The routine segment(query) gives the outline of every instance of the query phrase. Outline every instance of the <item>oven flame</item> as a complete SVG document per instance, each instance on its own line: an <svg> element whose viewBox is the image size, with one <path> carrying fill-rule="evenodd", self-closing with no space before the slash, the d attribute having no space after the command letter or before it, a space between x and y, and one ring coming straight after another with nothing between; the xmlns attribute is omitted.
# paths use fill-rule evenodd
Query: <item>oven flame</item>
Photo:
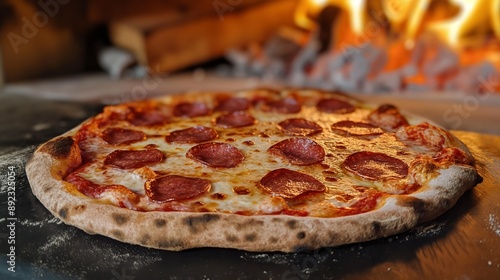
<svg viewBox="0 0 500 280"><path fill-rule="evenodd" d="M498 39L499 37L500 39L500 0L493 0L492 8L490 11L490 16L492 20L492 23L494 31Z"/></svg>
<svg viewBox="0 0 500 280"><path fill-rule="evenodd" d="M430 0L421 0L417 1L408 1L415 4L411 7L410 7L412 12L409 12L408 19L408 23L405 31L406 43L405 41L407 47L413 47L419 28L421 22L424 17L425 12L427 8L430 3Z"/></svg>
<svg viewBox="0 0 500 280"><path fill-rule="evenodd" d="M298 5L295 14L295 21L297 25L306 29L313 29L317 24L310 18L315 16L327 5L334 5L339 7L346 11L349 15L350 23L353 32L357 35L361 35L363 31L366 7L366 0L301 0Z"/></svg>
<svg viewBox="0 0 500 280"><path fill-rule="evenodd" d="M320 11L322 9L327 5L329 0L303 0L298 3L294 16L295 23L299 26L305 29L313 29L316 27L316 23L310 17L316 16Z"/></svg>
<svg viewBox="0 0 500 280"><path fill-rule="evenodd" d="M370 93L389 92L402 93L407 92L500 93L500 0L299 0L294 16L298 28L283 29L262 46L261 55L254 51L234 53L229 57L241 72L269 79L281 79L294 86L312 87L349 92Z"/></svg>
<svg viewBox="0 0 500 280"><path fill-rule="evenodd" d="M495 1L487 0L450 0L451 3L459 7L459 13L455 16L449 19L434 23L429 24L428 28L434 32L446 43L451 46L468 45L467 34L474 32L480 35L484 35L488 30L487 30L490 26L490 14L489 9L493 9L492 5Z"/></svg>
<svg viewBox="0 0 500 280"><path fill-rule="evenodd" d="M437 12L429 10L431 6L443 6L442 1L432 0L416 0L410 1L388 0L381 0L380 11L387 18L391 30L398 32L405 41L406 47L413 47L416 39L424 33L431 33L449 46L455 48L466 47L486 39L490 33L500 39L500 0L447 0L448 8ZM301 0L296 8L295 21L298 26L311 30L317 28L317 24L314 19L322 9L329 5L339 8L349 17L349 30L356 36L362 36L368 26L367 21L368 15L378 6L372 4L379 1L361 0Z"/></svg>

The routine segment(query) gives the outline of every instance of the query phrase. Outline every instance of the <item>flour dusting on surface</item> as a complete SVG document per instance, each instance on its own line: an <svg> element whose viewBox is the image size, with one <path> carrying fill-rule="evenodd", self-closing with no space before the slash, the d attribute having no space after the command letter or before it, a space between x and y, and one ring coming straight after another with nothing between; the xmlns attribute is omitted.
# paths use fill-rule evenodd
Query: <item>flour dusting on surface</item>
<svg viewBox="0 0 500 280"><path fill-rule="evenodd" d="M490 214L489 217L489 221L490 229L498 236L500 236L500 223L496 215L494 214Z"/></svg>
<svg viewBox="0 0 500 280"><path fill-rule="evenodd" d="M284 275L292 276L290 279L308 279L311 274L321 269L326 264L330 257L334 254L335 250L329 246L324 248L320 248L310 252L304 253L246 253L239 258L249 261L254 261L260 263L280 265L288 267L289 269ZM352 245L354 249L358 251L358 253L362 251L363 247L360 245L358 246ZM295 278L293 276L299 277Z"/></svg>
<svg viewBox="0 0 500 280"><path fill-rule="evenodd" d="M40 220L36 220L38 221L28 219L20 220L19 223L20 225L32 227L41 227L47 224L56 224L58 225L63 223L61 220L56 217L51 217L53 218L47 218Z"/></svg>
<svg viewBox="0 0 500 280"><path fill-rule="evenodd" d="M433 223L429 225L422 226L415 228L415 236L418 237L431 237L439 234L445 226L446 224L443 222L439 223Z"/></svg>
<svg viewBox="0 0 500 280"><path fill-rule="evenodd" d="M23 186L28 186L27 181L24 175L25 164L30 155L34 152L35 146L28 146L28 147L18 150L4 154L0 154L0 194L6 193L8 189L8 184L6 184L7 180L7 176L8 172L4 172L9 168L13 168L12 171L15 172L16 184L16 191Z"/></svg>
<svg viewBox="0 0 500 280"><path fill-rule="evenodd" d="M39 253L44 254L48 254L53 251L66 244L73 238L75 234L74 231L61 231L57 234L53 235L51 235L48 239L39 249Z"/></svg>
<svg viewBox="0 0 500 280"><path fill-rule="evenodd" d="M292 256L283 255L285 254L273 253L263 253L257 254L251 253L247 253L240 257L241 258L247 260L254 260L260 262L278 264L286 264L290 262L290 257Z"/></svg>
<svg viewBox="0 0 500 280"><path fill-rule="evenodd" d="M76 278L85 278L89 273L96 272L109 271L111 277L114 270L120 274L123 269L138 271L142 269L146 266L162 261L162 257L158 251L149 251L145 253L132 246L126 244L120 243L115 244L114 241L101 239L100 237L83 235L76 229L70 229L62 230L56 234L49 236L45 242L38 249L38 254L39 274L44 269L50 268L51 271L56 271L63 275L69 275ZM90 256L104 256L107 262L97 262L89 261L92 265L87 266L83 269L79 267L82 263L80 258ZM61 220L54 220L51 222L56 223Z"/></svg>
<svg viewBox="0 0 500 280"><path fill-rule="evenodd" d="M92 240L89 247L91 251L91 255L98 255L107 256L106 263L104 264L98 264L88 269L96 271L103 270L112 267L116 268L121 267L126 267L138 270L145 266L158 262L162 261L161 256L158 251L150 251L146 254L142 254L140 255L131 248L119 243L117 247L113 246L102 246L100 240L99 242Z"/></svg>

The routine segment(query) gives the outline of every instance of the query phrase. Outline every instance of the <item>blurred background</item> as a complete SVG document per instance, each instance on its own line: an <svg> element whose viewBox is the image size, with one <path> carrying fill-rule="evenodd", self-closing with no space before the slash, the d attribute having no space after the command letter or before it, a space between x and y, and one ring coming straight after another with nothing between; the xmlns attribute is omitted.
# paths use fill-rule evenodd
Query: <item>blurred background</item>
<svg viewBox="0 0 500 280"><path fill-rule="evenodd" d="M355 94L370 102L388 102L429 118L447 128L500 134L497 121L500 116L500 0L425 0L403 1L379 0L220 0L185 1L135 0L2 0L0 4L0 91L3 95L85 103L112 104L154 97L163 94L203 90L214 91L227 91L260 87L310 87Z"/></svg>

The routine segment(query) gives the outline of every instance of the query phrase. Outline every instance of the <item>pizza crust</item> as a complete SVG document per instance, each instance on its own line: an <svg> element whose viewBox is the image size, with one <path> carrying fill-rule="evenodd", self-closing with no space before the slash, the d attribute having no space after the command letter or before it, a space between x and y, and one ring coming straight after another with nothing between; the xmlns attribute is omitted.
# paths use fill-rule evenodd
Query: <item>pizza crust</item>
<svg viewBox="0 0 500 280"><path fill-rule="evenodd" d="M383 206L373 211L361 214L337 218L322 218L281 215L265 215L249 216L220 213L157 212L139 212L99 202L80 193L70 184L63 181L63 177L81 160L80 150L72 138L78 127L65 134L48 142L37 149L26 168L28 179L35 195L47 209L64 222L82 229L90 234L99 234L121 241L147 247L174 251L200 247L234 248L251 251L279 251L290 252L366 241L399 233L409 229L420 223L433 219L452 207L463 193L477 184L480 179L474 167L456 164L440 171L440 175L430 181L429 185L409 195L389 197Z"/></svg>

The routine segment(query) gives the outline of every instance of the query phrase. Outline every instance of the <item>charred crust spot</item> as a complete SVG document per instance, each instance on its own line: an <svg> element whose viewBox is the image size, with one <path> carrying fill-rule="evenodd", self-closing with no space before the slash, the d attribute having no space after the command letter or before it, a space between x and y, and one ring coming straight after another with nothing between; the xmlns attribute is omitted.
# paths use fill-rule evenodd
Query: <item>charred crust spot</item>
<svg viewBox="0 0 500 280"><path fill-rule="evenodd" d="M113 230L111 233L111 235L118 239L122 239L124 237L124 233L122 231L118 230Z"/></svg>
<svg viewBox="0 0 500 280"><path fill-rule="evenodd" d="M382 227L381 223L377 221L375 221L371 223L372 231L374 234L378 236L381 233Z"/></svg>
<svg viewBox="0 0 500 280"><path fill-rule="evenodd" d="M45 188L44 189L45 194L46 193L50 192L53 188L54 187L49 186Z"/></svg>
<svg viewBox="0 0 500 280"><path fill-rule="evenodd" d="M263 221L253 219L249 219L249 220L243 223L240 223L236 224L236 230L240 231L248 228L254 228L258 226L262 226L263 225Z"/></svg>
<svg viewBox="0 0 500 280"><path fill-rule="evenodd" d="M252 242L254 242L257 238L257 234L255 233L249 233L251 234L246 234L244 237L245 241Z"/></svg>
<svg viewBox="0 0 500 280"><path fill-rule="evenodd" d="M403 207L408 207L413 208L413 211L418 217L419 222L421 222L424 218L427 212L426 210L427 206L425 202L425 201L422 200L414 197L409 196L407 197L402 197L402 198L398 200L398 205L402 206Z"/></svg>
<svg viewBox="0 0 500 280"><path fill-rule="evenodd" d="M144 245L147 245L149 241L151 238L151 236L150 235L146 233L147 234L145 234L140 238L139 242Z"/></svg>
<svg viewBox="0 0 500 280"><path fill-rule="evenodd" d="M203 214L205 215L197 216L187 217L183 219L184 224L188 226L191 233L197 233L205 227L206 225L219 220L221 218L217 215L211 214Z"/></svg>
<svg viewBox="0 0 500 280"><path fill-rule="evenodd" d="M155 219L154 221L154 225L159 228L160 228L164 227L167 223L167 221L163 219Z"/></svg>
<svg viewBox="0 0 500 280"><path fill-rule="evenodd" d="M178 248L183 246L184 244L181 240L173 239L168 239L166 240L158 240L158 242L156 244L158 248L163 249Z"/></svg>
<svg viewBox="0 0 500 280"><path fill-rule="evenodd" d="M294 220L291 220L286 222L286 226L290 229L292 229L292 230L296 228L297 224L298 223Z"/></svg>
<svg viewBox="0 0 500 280"><path fill-rule="evenodd" d="M128 222L129 221L129 217L126 216L126 215L114 213L112 214L112 218L117 225L122 225Z"/></svg>
<svg viewBox="0 0 500 280"><path fill-rule="evenodd" d="M304 239L306 235L307 234L303 231L301 231L297 233L297 236L296 234L297 239Z"/></svg>
<svg viewBox="0 0 500 280"><path fill-rule="evenodd" d="M69 137L62 137L48 142L42 147L41 151L45 152L49 154L58 159L65 158L69 157L74 141L72 137L67 136Z"/></svg>
<svg viewBox="0 0 500 280"><path fill-rule="evenodd" d="M239 240L237 236L229 234L228 234L225 236L226 240L227 241L232 243L240 241Z"/></svg>
<svg viewBox="0 0 500 280"><path fill-rule="evenodd" d="M61 208L58 212L59 215L63 220L67 218L68 214L68 209L69 211L68 207L65 207Z"/></svg>

